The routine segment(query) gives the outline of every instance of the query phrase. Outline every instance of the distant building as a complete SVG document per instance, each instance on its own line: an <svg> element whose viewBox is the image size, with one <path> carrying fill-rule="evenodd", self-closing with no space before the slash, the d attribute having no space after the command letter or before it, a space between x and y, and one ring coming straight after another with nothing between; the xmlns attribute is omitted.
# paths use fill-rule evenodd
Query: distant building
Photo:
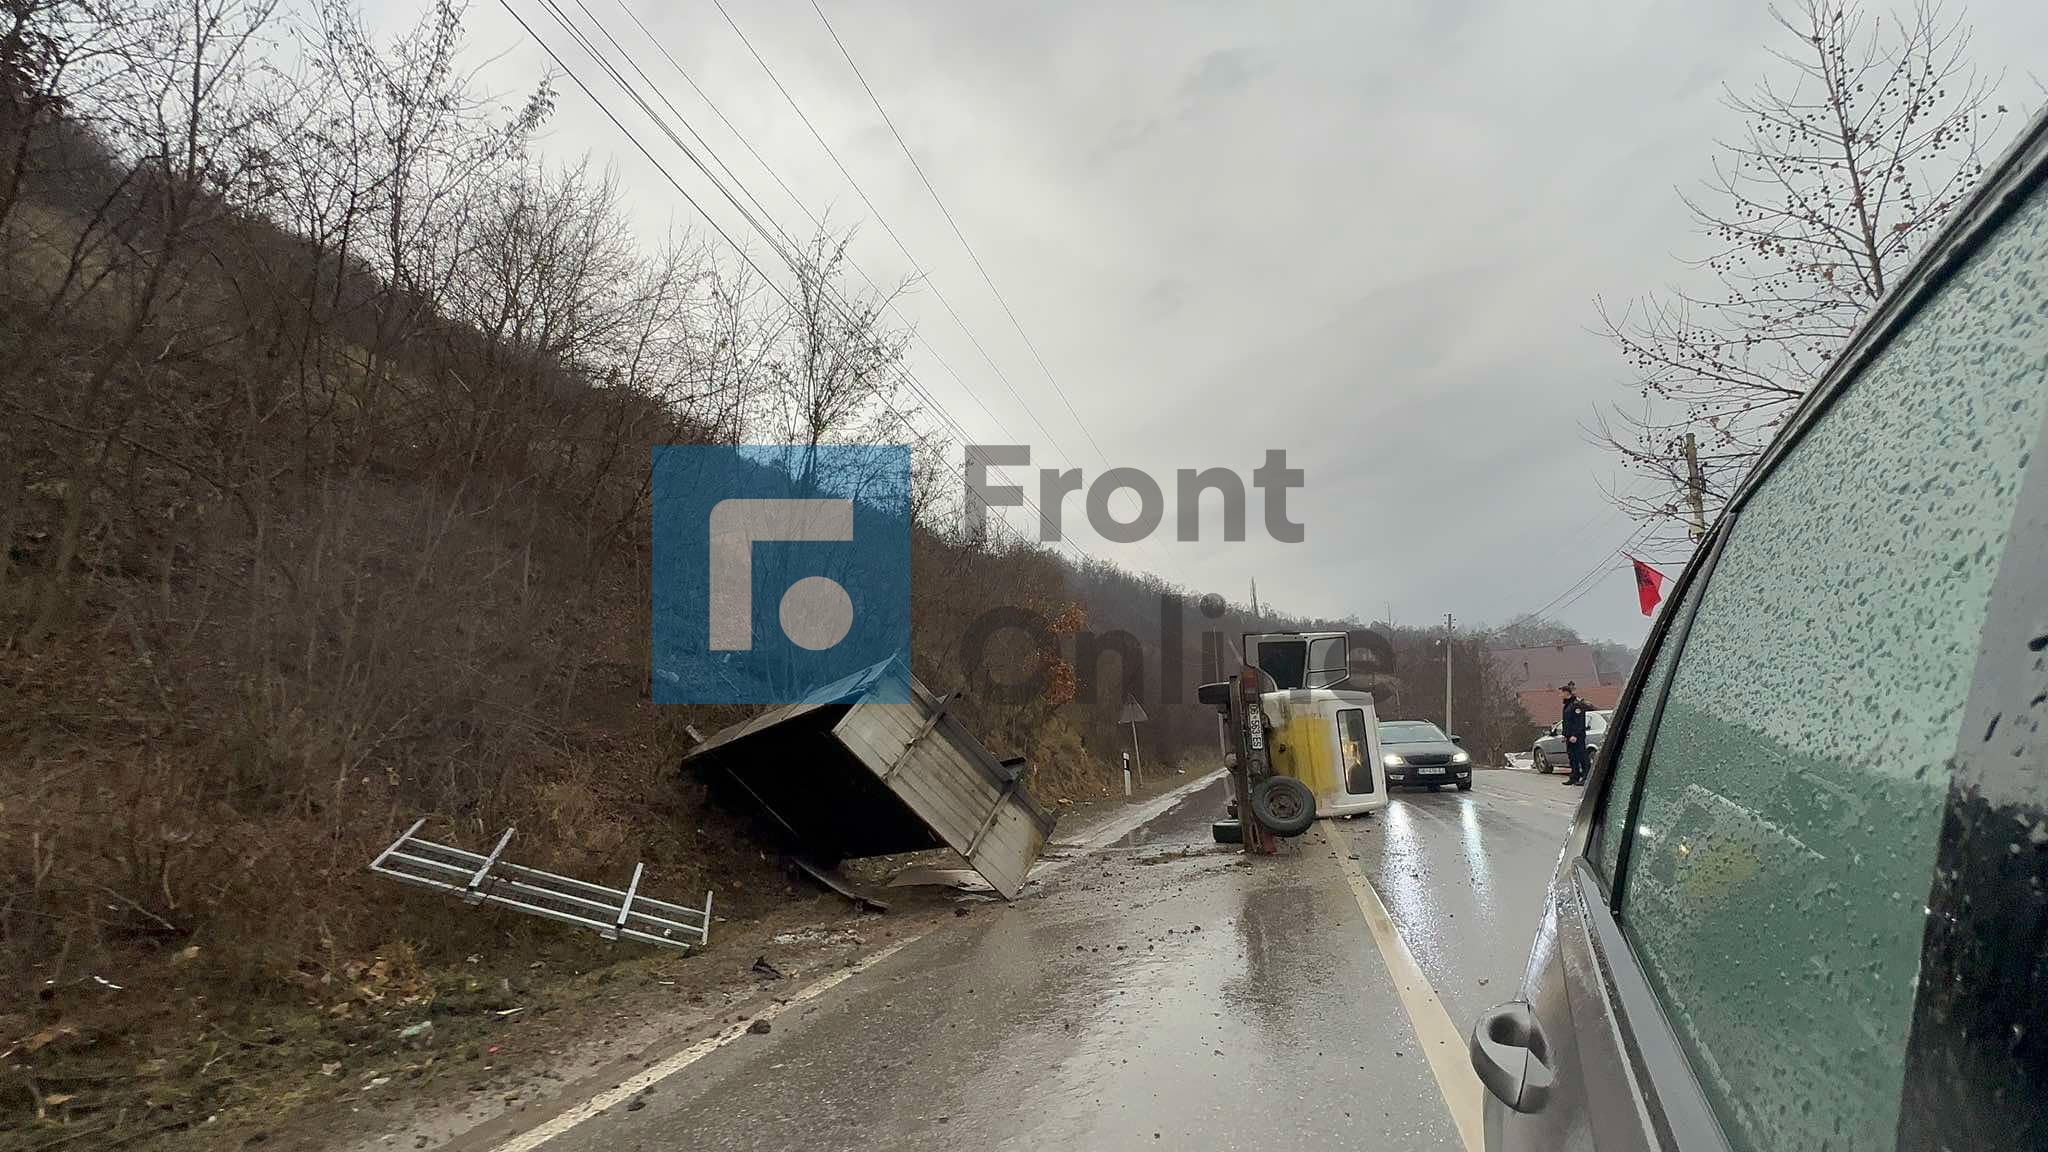
<svg viewBox="0 0 2048 1152"><path fill-rule="evenodd" d="M1524 712L1536 723L1547 726L1558 721L1561 708L1559 690L1567 682L1575 683L1577 694L1595 709L1611 709L1618 703L1622 683L1602 683L1594 650L1588 643L1576 642L1492 650L1489 655L1495 667L1516 693Z"/></svg>

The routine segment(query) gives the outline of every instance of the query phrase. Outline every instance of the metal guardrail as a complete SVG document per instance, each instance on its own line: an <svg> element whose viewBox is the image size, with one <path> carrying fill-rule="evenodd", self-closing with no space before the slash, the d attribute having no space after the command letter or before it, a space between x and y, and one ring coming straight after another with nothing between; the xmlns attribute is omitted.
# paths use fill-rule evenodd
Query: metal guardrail
<svg viewBox="0 0 2048 1152"><path fill-rule="evenodd" d="M708 891L701 909L661 901L638 894L645 864L636 863L628 888L619 890L507 862L502 857L516 829L507 828L488 856L418 838L426 819L422 817L372 861L371 871L408 884L457 895L470 905L491 904L597 931L607 940L627 939L681 949L708 944L713 895Z"/></svg>

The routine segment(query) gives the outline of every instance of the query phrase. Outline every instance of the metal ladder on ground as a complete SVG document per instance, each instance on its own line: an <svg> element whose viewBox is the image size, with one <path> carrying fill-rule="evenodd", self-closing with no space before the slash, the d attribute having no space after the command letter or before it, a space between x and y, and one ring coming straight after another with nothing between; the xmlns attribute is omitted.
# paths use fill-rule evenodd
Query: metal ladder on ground
<svg viewBox="0 0 2048 1152"><path fill-rule="evenodd" d="M507 862L502 857L517 828L507 828L487 856L419 838L427 818L422 817L376 857L369 870L401 882L456 895L469 905L494 905L596 931L607 940L626 939L685 950L707 944L712 916L712 893L707 891L702 909L661 901L639 894L645 863L636 863L627 889L620 890Z"/></svg>

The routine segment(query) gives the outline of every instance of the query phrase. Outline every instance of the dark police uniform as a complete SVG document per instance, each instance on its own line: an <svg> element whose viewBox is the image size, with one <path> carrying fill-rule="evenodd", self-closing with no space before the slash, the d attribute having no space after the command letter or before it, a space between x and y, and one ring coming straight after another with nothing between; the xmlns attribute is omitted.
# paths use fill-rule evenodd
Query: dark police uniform
<svg viewBox="0 0 2048 1152"><path fill-rule="evenodd" d="M1561 722L1561 730L1566 739L1566 748L1570 770L1567 783L1582 784L1590 767L1586 744L1587 714L1588 709L1584 700L1573 694L1564 701Z"/></svg>

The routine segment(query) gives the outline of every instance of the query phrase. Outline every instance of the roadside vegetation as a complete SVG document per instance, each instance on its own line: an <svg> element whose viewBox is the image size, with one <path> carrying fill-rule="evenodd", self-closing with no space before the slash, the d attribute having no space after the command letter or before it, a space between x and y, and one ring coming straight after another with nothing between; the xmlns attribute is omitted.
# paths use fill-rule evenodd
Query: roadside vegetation
<svg viewBox="0 0 2048 1152"><path fill-rule="evenodd" d="M735 923L791 898L790 880L676 768L689 737L743 717L741 709L655 708L648 702L648 448L662 443L909 442L918 446L915 671L941 690L969 688L961 714L999 754L1029 757L1032 787L1048 804L1106 796L1122 741L1117 657L1076 668L1078 638L1121 630L1156 650L1163 583L1100 564L1078 566L1026 541L960 536L951 457L903 381L904 334L884 321L886 298L848 285L844 236L818 235L787 253L791 274L774 280L687 232L651 244L635 235L607 172L544 162L532 147L556 100L551 87L497 100L466 79L459 9L443 3L407 34L373 38L345 0L287 19L262 0L18 0L0 12L0 942L0 1146L93 1147L263 1131L270 1119L345 1091L337 1053L398 1049L404 1020L498 1014L545 978L528 956L583 979L615 960L552 927L446 907L368 876L373 853L420 814L434 836L474 845L515 824L521 862L613 879L646 860L653 893L697 898L708 887ZM1467 744L1489 756L1526 742L1526 725L1487 672L1476 637L1454 644ZM1213 752L1214 716L1156 685L1145 690L1147 767ZM1392 629L1394 661L1361 666L1361 677L1440 717L1441 637ZM1009 634L967 668L962 637L995 604L1036 612L1056 642L1041 653ZM1214 621L1194 613L1190 594L1183 666L1194 683L1206 628L1231 637L1256 623L1234 605ZM970 689L1044 664L1043 690L1015 704Z"/></svg>
<svg viewBox="0 0 2048 1152"><path fill-rule="evenodd" d="M531 147L556 101L550 86L500 101L466 80L459 8L443 3L403 36L374 37L344 0L287 19L263 0L17 0L0 12L0 876L0 1146L46 1148L259 1138L274 1119L360 1087L337 1070L406 1047L405 1021L485 1019L629 960L553 928L396 892L364 867L416 815L438 836L474 845L513 825L520 862L603 878L649 864L649 892L694 898L709 887L733 923L794 897L789 878L677 768L689 736L741 718L739 709L656 709L649 703L648 446L663 443L912 443L919 446L914 670L944 692L1047 665L1042 691L1019 704L968 693L960 711L997 753L1029 756L1034 790L1048 805L1109 795L1122 697L1144 691L1146 764L1166 769L1214 749L1214 717L1190 703L1206 626L1231 636L1254 624L1237 608L1214 620L1188 612L1184 687L1136 689L1111 657L1077 669L1079 634L1123 631L1157 651L1162 583L1000 536L966 540L955 528L954 464L902 382L903 334L885 322L885 298L849 287L845 236L811 237L778 282L687 233L651 245L634 234L611 176L589 164L549 165ZM1478 640L1456 645L1467 742L1490 753L1525 742L1509 696L1490 690ZM1437 637L1394 629L1396 662L1361 669L1428 716L1443 669ZM1006 634L969 669L962 637L993 604L1021 606L1049 622L1049 651Z"/></svg>

